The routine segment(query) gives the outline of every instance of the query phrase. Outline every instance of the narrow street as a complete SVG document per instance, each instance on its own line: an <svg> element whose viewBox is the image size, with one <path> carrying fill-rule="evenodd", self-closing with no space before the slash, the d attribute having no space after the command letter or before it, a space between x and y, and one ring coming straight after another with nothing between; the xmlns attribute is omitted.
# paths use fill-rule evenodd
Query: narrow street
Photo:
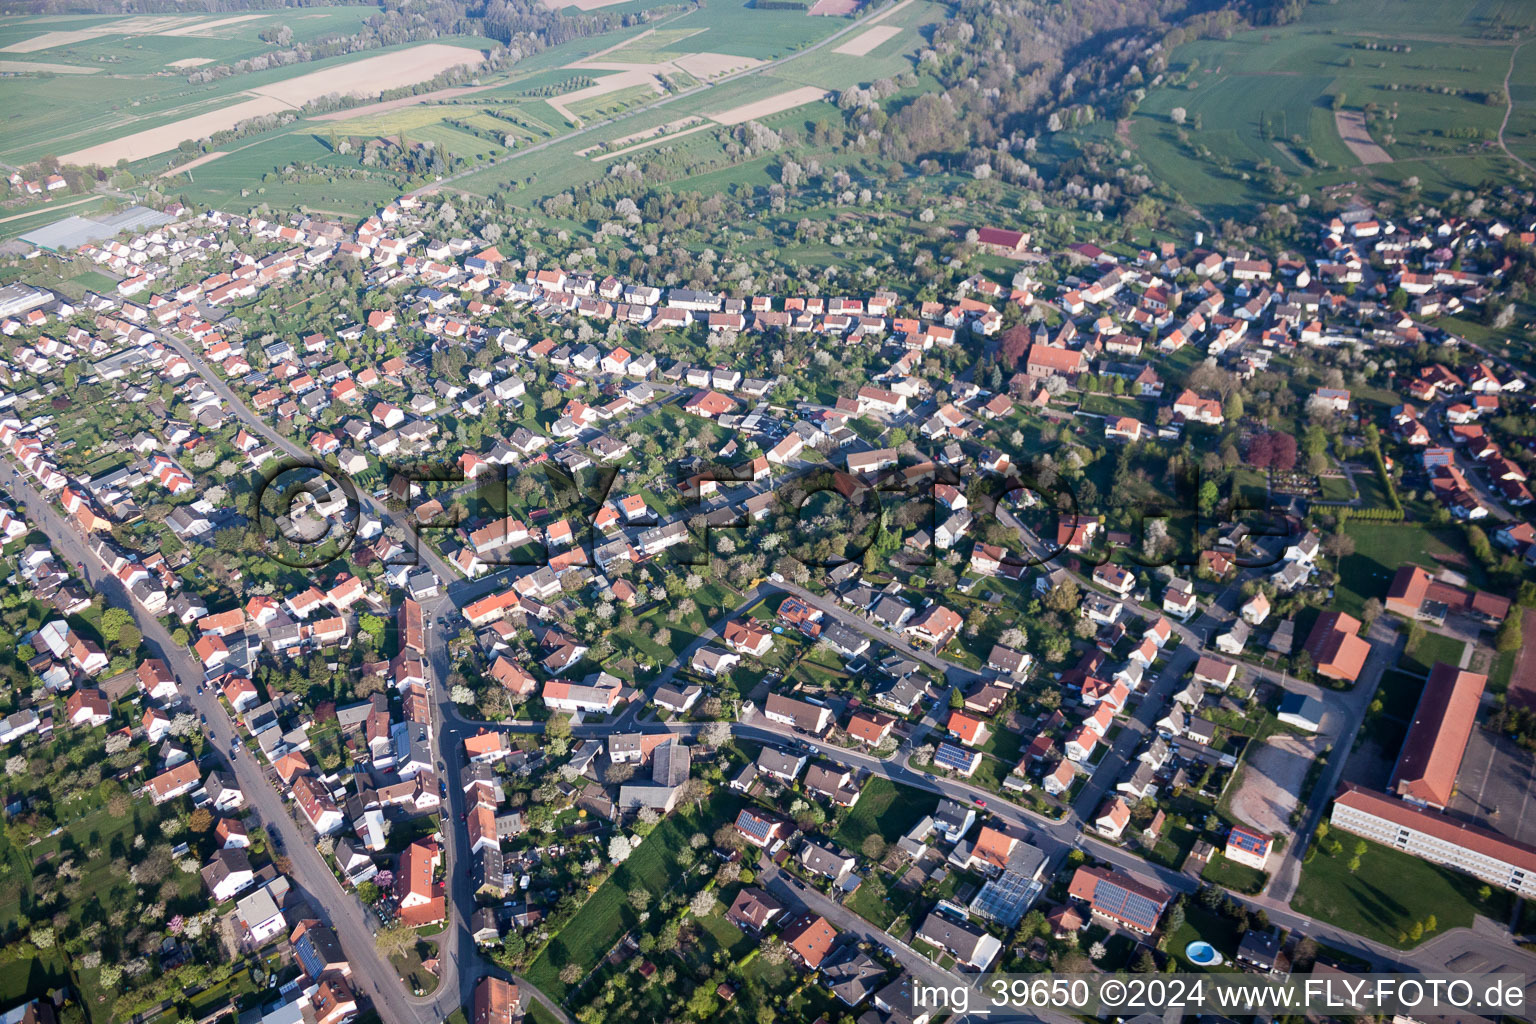
<svg viewBox="0 0 1536 1024"><path fill-rule="evenodd" d="M133 601L117 579L106 572L82 537L5 457L11 492L25 504L25 516L45 533L61 558L83 566L82 576L113 605L129 610L151 650L168 664L176 678L184 701L205 719L211 740L207 755L218 761L218 768L232 772L256 816L290 860L294 884L307 895L320 918L333 927L352 966L359 991L372 1000L386 1024L438 1024L443 1018L407 991L392 965L380 956L374 944L373 928L360 901L343 889L313 844L315 840L301 829L255 757L239 741L239 734L213 689L197 693L204 676L202 666L186 648L175 645L164 625ZM232 759L229 750L239 751Z"/></svg>

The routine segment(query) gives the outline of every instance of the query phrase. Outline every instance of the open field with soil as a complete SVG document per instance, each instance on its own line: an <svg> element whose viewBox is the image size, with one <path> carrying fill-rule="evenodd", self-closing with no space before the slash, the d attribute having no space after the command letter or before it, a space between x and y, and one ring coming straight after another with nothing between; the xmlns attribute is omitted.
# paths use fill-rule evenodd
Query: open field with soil
<svg viewBox="0 0 1536 1024"><path fill-rule="evenodd" d="M65 154L61 159L68 163L111 165L124 158L132 162L174 149L184 140L202 138L230 128L244 120L299 107L308 102L330 94L362 96L432 78L454 66L477 63L482 59L481 50L443 44L429 44L394 53L380 54L248 89L243 94L246 98L216 109Z"/></svg>
<svg viewBox="0 0 1536 1024"><path fill-rule="evenodd" d="M867 30L834 49L833 53L856 56L865 56L882 44L900 33L901 29L896 26L882 25Z"/></svg>

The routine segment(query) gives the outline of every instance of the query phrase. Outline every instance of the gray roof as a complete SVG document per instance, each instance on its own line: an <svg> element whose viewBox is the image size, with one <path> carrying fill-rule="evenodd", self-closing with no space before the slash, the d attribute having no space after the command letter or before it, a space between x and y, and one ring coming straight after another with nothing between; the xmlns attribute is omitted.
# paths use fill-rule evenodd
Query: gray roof
<svg viewBox="0 0 1536 1024"><path fill-rule="evenodd" d="M70 216L33 230L22 236L22 240L40 248L56 251L72 250L87 243L111 238L122 232L136 233L148 228L172 222L174 218L161 212L140 206L134 206L110 216L92 218L79 216Z"/></svg>
<svg viewBox="0 0 1536 1024"><path fill-rule="evenodd" d="M653 779L658 785L673 787L681 785L689 776L691 768L691 754L689 748L675 742L668 742L656 748L652 756Z"/></svg>

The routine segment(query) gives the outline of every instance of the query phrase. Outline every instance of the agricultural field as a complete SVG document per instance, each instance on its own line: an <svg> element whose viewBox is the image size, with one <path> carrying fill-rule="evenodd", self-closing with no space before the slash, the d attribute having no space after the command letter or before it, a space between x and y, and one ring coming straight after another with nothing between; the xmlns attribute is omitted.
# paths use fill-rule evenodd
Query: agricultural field
<svg viewBox="0 0 1536 1024"><path fill-rule="evenodd" d="M1498 151L1496 137L1503 114L1502 80L1515 44L1492 36L1498 19L1473 0L1436 6L1416 1L1407 5L1370 2L1332 6L1309 5L1298 23L1187 43L1172 53L1168 73L1118 131L1106 123L1092 125L1079 136L1107 141L1115 132L1175 196L1214 217L1227 217L1277 199L1265 171L1271 165L1309 190L1350 180L1397 187L1415 177L1426 192L1469 186L1507 170L1511 162ZM1511 92L1536 100L1536 67L1522 50ZM1362 118L1372 146L1351 148L1342 139L1337 114ZM1536 106L1525 110L1517 101L1516 118L1536 128ZM1398 35L1383 28L1412 24L1413 30Z"/></svg>
<svg viewBox="0 0 1536 1024"><path fill-rule="evenodd" d="M914 71L916 51L925 43L922 28L945 17L943 6L916 0L889 9L876 25L901 30L865 56L834 54L835 48L867 31L866 22L798 17L824 26L830 32L821 48L720 82L710 89L659 98L659 103L620 115L613 123L601 123L528 155L519 155L459 180L458 186L479 194L491 194L514 180L523 187L507 200L520 207L536 207L541 200L575 184L600 177L613 158L657 157L671 162L718 161L719 168L690 175L672 187L694 191L722 191L737 183L768 187L776 180L769 169L778 162L771 155L741 163L727 161L719 123L734 124L750 119L791 139L806 138L820 120L835 124L842 116L833 103L817 99L825 92ZM634 46L645 46L651 36L579 63L617 67ZM710 33L696 33L667 44L696 50L705 45ZM697 15L714 15L706 8L666 23L667 29L678 28ZM760 17L785 13L744 9L738 16ZM933 83L920 76L914 94Z"/></svg>
<svg viewBox="0 0 1536 1024"><path fill-rule="evenodd" d="M444 44L404 47L385 53L375 51L235 76L197 87L178 77L113 79L112 98L104 103L98 76L68 76L53 79L49 88L4 121L4 159L20 164L53 154L73 163L115 164L120 158L135 162L174 149L183 140L230 128L240 119L292 109L327 94L354 91L364 94L428 79L450 66L476 63L488 41L462 39L451 46Z"/></svg>

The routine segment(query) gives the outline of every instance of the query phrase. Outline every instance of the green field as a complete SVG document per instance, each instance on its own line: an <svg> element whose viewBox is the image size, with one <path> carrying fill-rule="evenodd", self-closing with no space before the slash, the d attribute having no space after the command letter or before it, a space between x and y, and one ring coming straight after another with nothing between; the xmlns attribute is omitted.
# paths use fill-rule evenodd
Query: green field
<svg viewBox="0 0 1536 1024"><path fill-rule="evenodd" d="M1487 4L1472 0L1440 4L1421 0L1362 0L1345 5L1308 5L1299 22L1186 43L1171 54L1168 81L1150 90L1130 121L1129 138L1137 155L1174 195L1213 216L1231 216L1277 198L1264 177L1264 165L1273 165L1307 189L1346 180L1371 180L1391 188L1416 175L1426 192L1473 185L1508 172L1513 164L1491 148L1505 107L1497 95L1514 43L1489 37L1493 21ZM1392 155L1394 163L1363 166L1341 141L1332 113L1335 102L1348 109L1382 112L1369 121L1373 139ZM1523 50L1511 88L1517 101L1510 134L1526 147L1536 124L1536 100L1536 68ZM1111 126L1100 122L1082 136L1107 139ZM1186 111L1182 127L1174 122L1175 107Z"/></svg>
<svg viewBox="0 0 1536 1024"><path fill-rule="evenodd" d="M637 85L571 103L567 107L582 120L594 120L615 115L629 108L658 98L658 93L651 86Z"/></svg>
<svg viewBox="0 0 1536 1024"><path fill-rule="evenodd" d="M1405 564L1414 564L1433 571L1443 566L1468 574L1474 585L1480 582L1480 575L1460 552L1461 534L1455 529L1438 530L1417 524L1385 524L1350 521L1345 530L1355 543L1355 551L1341 560L1338 568L1339 582L1333 608L1358 617L1366 600L1373 597L1383 599L1395 571Z"/></svg>
<svg viewBox="0 0 1536 1024"><path fill-rule="evenodd" d="M846 22L836 19L806 16L803 12L753 9L748 0L703 0L701 6L667 22L664 30L671 41L672 49L655 48L652 52L666 55L662 59L680 53L719 53L766 60L800 49L846 26ZM630 51L626 48L623 59L630 60ZM649 38L640 42L641 47L649 42Z"/></svg>
<svg viewBox="0 0 1536 1024"><path fill-rule="evenodd" d="M356 30L370 10L364 7L312 8L313 14L281 20L275 11L224 29L231 37L106 35L85 42L26 53L5 53L5 59L97 67L102 74L48 76L46 88L27 88L28 103L13 106L3 122L5 159L20 164L49 154L60 155L133 132L164 125L235 102L247 90L384 52L377 50L235 75L206 84L190 85L184 71L166 66L178 60L211 60L215 65L261 55L277 48L256 38L261 30L287 22L297 41ZM76 19L28 19L5 26L13 43L39 34L44 30L74 29ZM214 16L175 17L189 25L212 20ZM113 21L95 18L78 22L81 27Z"/></svg>
<svg viewBox="0 0 1536 1024"><path fill-rule="evenodd" d="M1334 856L1320 850L1303 866L1301 880L1291 906L1299 912L1398 949L1417 945L1409 936L1414 922L1425 922L1433 914L1439 932L1470 926L1475 912L1484 908L1478 892L1482 884L1471 877L1445 870L1414 857L1336 830L1327 838L1342 843L1342 850ZM1347 869L1357 841L1367 843L1358 870L1352 873Z"/></svg>
<svg viewBox="0 0 1536 1024"><path fill-rule="evenodd" d="M926 814L932 811L933 797L901 787L887 779L876 775L865 784L859 800L833 836L834 840L849 851L858 851L867 835L879 833L889 846L908 831Z"/></svg>
<svg viewBox="0 0 1536 1024"><path fill-rule="evenodd" d="M673 813L645 839L626 862L619 866L530 965L527 976L540 990L562 999L570 988L558 976L565 965L576 963L586 974L622 935L638 923L638 915L625 899L629 890L639 887L657 896L679 883L682 872L675 853L686 845L691 834L697 831L710 835L721 822L733 819L742 802L735 794L717 793L695 814Z"/></svg>
<svg viewBox="0 0 1536 1024"><path fill-rule="evenodd" d="M1436 663L1442 662L1455 666L1459 664L1465 648L1465 641L1435 633L1426 633L1412 652L1405 652L1402 659L1402 666L1406 671L1428 673Z"/></svg>

